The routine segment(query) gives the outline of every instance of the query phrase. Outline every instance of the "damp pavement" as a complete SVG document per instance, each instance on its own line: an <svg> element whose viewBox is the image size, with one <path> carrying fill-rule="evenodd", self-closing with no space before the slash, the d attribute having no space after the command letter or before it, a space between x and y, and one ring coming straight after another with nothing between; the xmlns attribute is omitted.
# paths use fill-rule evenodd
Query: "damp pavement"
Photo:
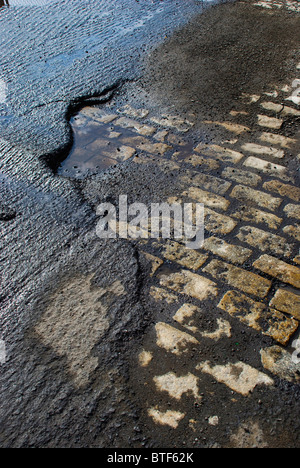
<svg viewBox="0 0 300 468"><path fill-rule="evenodd" d="M12 1L1 9L0 137L1 311L0 320L1 421L0 442L2 447L299 447L299 439L299 222L300 14L299 1L273 1L208 4L193 2L149 1L118 2L118 9L104 1ZM128 203L200 202L205 204L205 242L201 250L186 249L184 243L150 238L100 240L96 234L98 204L108 202L118 205L119 195L128 195Z"/></svg>

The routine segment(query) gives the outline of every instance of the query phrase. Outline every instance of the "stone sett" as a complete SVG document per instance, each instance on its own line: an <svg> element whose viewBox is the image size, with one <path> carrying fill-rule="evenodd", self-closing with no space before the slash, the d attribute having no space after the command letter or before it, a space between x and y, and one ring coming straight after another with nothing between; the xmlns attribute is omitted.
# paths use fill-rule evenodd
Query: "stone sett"
<svg viewBox="0 0 300 468"><path fill-rule="evenodd" d="M258 125L275 130L279 130L282 127L283 121L284 120L280 119L269 117L265 115L258 115Z"/></svg>
<svg viewBox="0 0 300 468"><path fill-rule="evenodd" d="M297 288L300 288L300 270L299 268L284 262L273 257L268 255L262 255L258 260L254 262L253 266L257 269L285 283L287 283Z"/></svg>
<svg viewBox="0 0 300 468"><path fill-rule="evenodd" d="M222 239L214 237L210 237L205 240L203 248L220 257L227 261L238 264L242 264L250 258L252 254L252 250L237 245L233 245L228 243Z"/></svg>
<svg viewBox="0 0 300 468"><path fill-rule="evenodd" d="M282 182L275 180L273 180L268 182L264 183L263 188L268 191L276 193L284 197L285 196L295 201L300 202L300 190L299 188L292 185L286 184Z"/></svg>
<svg viewBox="0 0 300 468"><path fill-rule="evenodd" d="M284 211L287 215L288 217L298 219L300 220L300 205L288 204L284 209Z"/></svg>
<svg viewBox="0 0 300 468"><path fill-rule="evenodd" d="M268 228L273 229L278 229L280 226L283 220L277 216L273 214L251 207L241 206L236 212L231 215L240 221L244 221L248 223L261 224L265 224Z"/></svg>
<svg viewBox="0 0 300 468"><path fill-rule="evenodd" d="M168 241L162 250L162 254L164 258L170 261L175 262L189 269L194 270L198 270L207 260L208 257L209 256L192 249L188 249L185 245L172 241Z"/></svg>
<svg viewBox="0 0 300 468"><path fill-rule="evenodd" d="M247 226L241 228L237 237L240 241L248 244L253 247L257 247L259 250L271 253L277 255L281 256L290 257L295 247L294 245L288 243L284 238L251 226Z"/></svg>
<svg viewBox="0 0 300 468"><path fill-rule="evenodd" d="M219 159L223 162L227 162L236 164L242 160L244 156L242 153L226 148L216 145L209 145L199 144L195 149L195 151L206 155L211 157L215 157Z"/></svg>
<svg viewBox="0 0 300 468"><path fill-rule="evenodd" d="M227 210L231 202L226 199L217 195L203 190L196 187L191 187L181 195L187 197L205 205L211 208L223 210Z"/></svg>
<svg viewBox="0 0 300 468"><path fill-rule="evenodd" d="M297 143L297 140L282 136L282 135L275 134L269 133L264 132L260 137L260 141L268 143L272 145L278 145L282 147L283 148L290 148L295 144Z"/></svg>
<svg viewBox="0 0 300 468"><path fill-rule="evenodd" d="M180 294L190 296L201 301L217 296L218 292L217 284L201 276L186 270L182 270L181 272L168 275L163 275L160 279L160 285L165 288L169 289Z"/></svg>
<svg viewBox="0 0 300 468"><path fill-rule="evenodd" d="M195 155L188 156L185 160L186 164L191 164L192 166L201 168L201 170L205 170L210 171L219 169L220 166L217 160L212 159L197 155L193 154Z"/></svg>
<svg viewBox="0 0 300 468"><path fill-rule="evenodd" d="M227 283L232 287L239 289L249 294L262 298L266 297L271 287L271 282L268 280L260 276L237 267L218 260L213 260L203 271L209 274L215 278L219 280L223 281Z"/></svg>
<svg viewBox="0 0 300 468"><path fill-rule="evenodd" d="M184 186L189 186L198 187L204 190L210 191L215 193L219 195L225 195L232 185L231 183L219 178L213 176L192 171L186 171L184 175L180 179L180 180Z"/></svg>
<svg viewBox="0 0 300 468"><path fill-rule="evenodd" d="M209 208L205 207L205 228L206 230L215 234L227 234L231 233L238 223L228 216L220 214L214 211Z"/></svg>
<svg viewBox="0 0 300 468"><path fill-rule="evenodd" d="M265 208L271 211L274 211L278 209L282 202L281 198L276 198L270 195L260 191L255 190L249 187L241 185L237 185L233 190L230 196L239 200L243 202L251 202L263 208Z"/></svg>
<svg viewBox="0 0 300 468"><path fill-rule="evenodd" d="M292 359L292 355L286 350L279 346L272 346L272 347L261 350L261 360L264 367L268 371L284 380L294 383L299 383L300 379L300 364L294 363Z"/></svg>
<svg viewBox="0 0 300 468"><path fill-rule="evenodd" d="M276 177L281 178L284 180L290 179L287 174L287 171L285 167L281 165L271 163L268 161L254 157L250 157L244 162L244 166L253 169L257 170L264 173L272 175Z"/></svg>
<svg viewBox="0 0 300 468"><path fill-rule="evenodd" d="M218 305L219 308L229 313L233 317L237 318L243 323L261 333L272 338L283 345L287 344L298 328L299 322L286 316L277 310L269 308L264 303L255 301L241 293L234 291L228 291Z"/></svg>
<svg viewBox="0 0 300 468"><path fill-rule="evenodd" d="M249 185L253 187L256 187L262 180L260 176L251 172L238 169L236 168L228 167L223 171L222 176L226 179L230 179L238 183L238 184Z"/></svg>
<svg viewBox="0 0 300 468"><path fill-rule="evenodd" d="M270 303L270 306L282 312L288 313L290 315L294 317L298 320L300 320L300 295L295 294L287 290L283 289L279 289Z"/></svg>
<svg viewBox="0 0 300 468"><path fill-rule="evenodd" d="M263 155L275 158L279 158L280 159L284 158L285 154L283 150L272 147L268 147L260 145L253 143L247 143L242 146L242 150L248 152L260 155Z"/></svg>
<svg viewBox="0 0 300 468"><path fill-rule="evenodd" d="M297 225L292 225L286 226L283 230L284 233L289 236L292 237L299 242L300 242L300 232L299 223L295 224Z"/></svg>

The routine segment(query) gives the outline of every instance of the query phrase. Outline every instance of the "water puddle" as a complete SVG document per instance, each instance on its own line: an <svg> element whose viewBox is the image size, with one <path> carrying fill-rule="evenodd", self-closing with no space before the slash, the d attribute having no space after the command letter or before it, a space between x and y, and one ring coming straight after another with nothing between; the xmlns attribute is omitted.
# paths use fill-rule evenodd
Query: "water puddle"
<svg viewBox="0 0 300 468"><path fill-rule="evenodd" d="M94 172L103 171L132 159L144 155L161 158L183 160L189 156L193 149L193 142L184 138L172 131L168 131L153 123L148 117L148 111L132 109L128 116L123 110L114 111L109 108L85 107L75 116L70 121L73 130L74 142L73 147L69 155L61 164L58 170L59 175L70 178L81 179Z"/></svg>
<svg viewBox="0 0 300 468"><path fill-rule="evenodd" d="M115 114L106 113L95 107L87 107L74 117L71 120L74 137L74 144L69 156L61 165L58 171L60 175L73 178L83 178L90 172L94 170L104 170L127 160L135 155L136 151L135 149L125 144L125 140L128 140L134 136L131 131L114 126L112 122L116 120L119 116Z"/></svg>

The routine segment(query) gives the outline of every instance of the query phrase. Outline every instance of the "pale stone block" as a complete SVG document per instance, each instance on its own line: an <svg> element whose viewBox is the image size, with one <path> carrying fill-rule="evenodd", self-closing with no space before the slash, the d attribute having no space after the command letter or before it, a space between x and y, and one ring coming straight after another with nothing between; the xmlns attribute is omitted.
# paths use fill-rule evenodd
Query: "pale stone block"
<svg viewBox="0 0 300 468"><path fill-rule="evenodd" d="M218 280L223 281L227 283L232 287L239 289L249 294L263 298L267 295L271 287L271 282L268 280L260 276L250 272L218 260L213 260L203 271L209 274Z"/></svg>
<svg viewBox="0 0 300 468"><path fill-rule="evenodd" d="M234 364L212 366L209 361L207 361L198 365L196 369L208 374L214 378L219 382L224 384L232 390L244 396L248 396L256 387L261 385L270 386L274 384L274 381L266 375L260 372L254 368L241 362Z"/></svg>
<svg viewBox="0 0 300 468"><path fill-rule="evenodd" d="M244 202L253 202L257 205L263 208L269 209L270 211L274 211L279 208L282 202L281 198L276 198L270 195L260 191L255 190L246 186L238 185L233 190L230 197L236 198Z"/></svg>
<svg viewBox="0 0 300 468"><path fill-rule="evenodd" d="M299 268L284 262L273 257L268 255L262 255L253 265L255 268L271 276L276 278L285 283L291 284L293 286L300 289L300 270Z"/></svg>
<svg viewBox="0 0 300 468"><path fill-rule="evenodd" d="M256 247L262 251L274 253L276 255L290 257L294 249L294 245L288 243L284 238L251 226L246 226L241 228L237 237L241 242L244 242L254 247Z"/></svg>
<svg viewBox="0 0 300 468"><path fill-rule="evenodd" d="M299 325L299 322L274 309L270 308L261 302L257 302L241 293L234 291L228 291L219 304L218 307L230 314L233 317L239 319L242 323L267 336L269 336L281 344L286 345L297 330Z"/></svg>

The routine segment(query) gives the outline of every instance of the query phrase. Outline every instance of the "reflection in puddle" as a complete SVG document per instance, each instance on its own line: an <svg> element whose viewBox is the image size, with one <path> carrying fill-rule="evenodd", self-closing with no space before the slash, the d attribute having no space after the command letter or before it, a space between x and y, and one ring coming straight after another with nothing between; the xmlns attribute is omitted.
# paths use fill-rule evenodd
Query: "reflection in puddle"
<svg viewBox="0 0 300 468"><path fill-rule="evenodd" d="M145 122L149 112L142 109L138 110L126 107L115 112L108 108L104 110L96 107L87 107L82 109L71 121L74 137L73 149L68 157L60 166L58 170L59 175L74 178L83 178L93 171L98 170L104 170L144 154L153 157L181 160L182 161L193 152L193 141L187 141L171 130L167 130L157 126L155 117Z"/></svg>
<svg viewBox="0 0 300 468"><path fill-rule="evenodd" d="M119 116L115 114L104 113L97 108L87 107L71 120L74 136L74 146L69 156L61 165L59 172L61 175L79 178L85 176L90 170L97 169L104 170L130 158L136 153L135 149L124 143L124 138L130 137L129 133L123 129L117 128L112 124Z"/></svg>

